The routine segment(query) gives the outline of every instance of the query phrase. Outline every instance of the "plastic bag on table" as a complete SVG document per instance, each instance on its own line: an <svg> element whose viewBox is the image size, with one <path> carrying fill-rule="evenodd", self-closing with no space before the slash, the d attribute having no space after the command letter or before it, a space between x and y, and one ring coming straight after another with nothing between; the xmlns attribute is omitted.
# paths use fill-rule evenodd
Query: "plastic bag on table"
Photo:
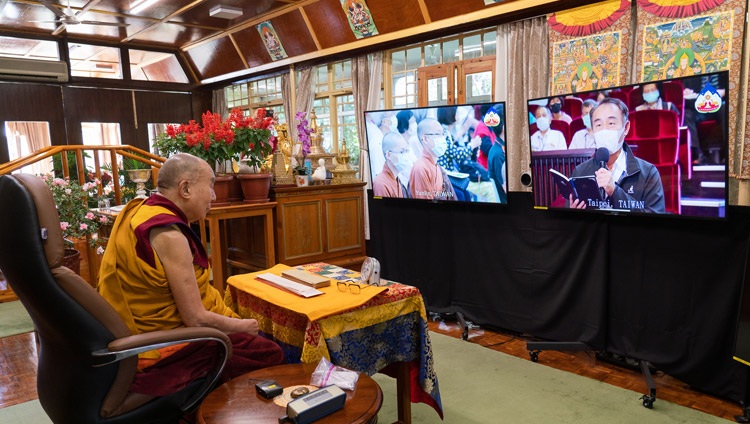
<svg viewBox="0 0 750 424"><path fill-rule="evenodd" d="M333 384L344 390L354 390L358 381L359 373L333 364L324 357L323 357L312 374L310 384L317 387L322 387Z"/></svg>

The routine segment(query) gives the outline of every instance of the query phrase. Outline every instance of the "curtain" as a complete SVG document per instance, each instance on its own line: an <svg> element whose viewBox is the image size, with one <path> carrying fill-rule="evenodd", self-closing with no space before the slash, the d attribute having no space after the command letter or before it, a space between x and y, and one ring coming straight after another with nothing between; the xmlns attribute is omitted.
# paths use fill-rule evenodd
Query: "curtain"
<svg viewBox="0 0 750 424"><path fill-rule="evenodd" d="M212 90L212 110L216 113L223 117L227 117L229 112L227 105L225 91L223 88Z"/></svg>
<svg viewBox="0 0 750 424"><path fill-rule="evenodd" d="M378 52L368 56L364 55L355 58L352 62L352 81L356 121L360 151L358 168L361 179L367 183L364 190L372 187L370 168L369 154L364 116L364 111L375 109L379 104L382 81L382 66L383 52ZM365 212L364 216L365 238L370 239L368 196L365 195Z"/></svg>
<svg viewBox="0 0 750 424"><path fill-rule="evenodd" d="M6 122L7 130L6 134L9 138L13 136L20 150L18 157L24 156L26 151L29 154L36 152L46 147L52 146L49 131L49 122L14 121L12 122ZM36 175L41 174L50 174L53 170L51 161L46 160L37 162L31 165L31 173ZM25 167L21 172L30 172ZM26 144L26 149L22 146L22 142Z"/></svg>
<svg viewBox="0 0 750 424"><path fill-rule="evenodd" d="M506 119L507 125L506 132L508 143L508 167L509 191L524 191L521 186L519 177L522 173L530 171L530 157L529 136L527 128L524 124L527 120L527 102L529 98L541 97L547 95L549 76L549 66L547 26L545 17L538 17L533 19L515 22L500 27L509 44L507 57L515 59L508 61L508 101L506 105Z"/></svg>
<svg viewBox="0 0 750 424"><path fill-rule="evenodd" d="M285 73L281 78L281 83L284 113L286 117L286 120L289 133L288 134L292 133L292 129L296 123L294 122L293 109L293 102L291 81L291 72L295 72L292 69L289 73Z"/></svg>
<svg viewBox="0 0 750 424"><path fill-rule="evenodd" d="M306 67L301 67L299 71L299 79L297 83L296 101L294 107L294 116L298 112L310 112L312 108L314 99L314 93L312 85L313 71L313 67L308 66ZM292 136L293 144L292 154L295 155L299 154L301 146L297 144L297 136L296 131L291 131L291 128L289 129ZM297 127L296 126L296 119L292 117L290 127Z"/></svg>

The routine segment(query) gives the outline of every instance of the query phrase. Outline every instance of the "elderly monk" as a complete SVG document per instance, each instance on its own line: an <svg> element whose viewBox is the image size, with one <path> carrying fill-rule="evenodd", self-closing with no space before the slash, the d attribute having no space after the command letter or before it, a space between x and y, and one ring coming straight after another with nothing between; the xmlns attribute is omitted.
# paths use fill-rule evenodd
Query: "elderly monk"
<svg viewBox="0 0 750 424"><path fill-rule="evenodd" d="M224 304L221 294L211 285L208 257L199 237L190 228L189 223L205 217L215 196L213 186L215 178L211 167L204 161L192 155L180 153L165 161L158 175L158 193L144 200L138 199L129 202L116 219L102 260L97 290L112 305L134 334L185 327L205 326L218 329L228 334L232 342L233 352L222 377L226 380L256 369L283 363L285 355L276 343L258 336L259 326L255 319L242 319ZM130 391L158 396L183 387L197 377L214 362L214 350L193 344L149 352L140 356L139 367L142 371L137 376ZM187 368L179 362L187 357L191 360Z"/></svg>
<svg viewBox="0 0 750 424"><path fill-rule="evenodd" d="M456 195L448 176L443 168L437 163L437 159L446 152L448 145L442 126L437 120L430 118L424 118L418 125L418 137L423 148L422 156L416 161L412 169L409 180L409 188L413 198L441 200L456 200Z"/></svg>
<svg viewBox="0 0 750 424"><path fill-rule="evenodd" d="M411 198L410 193L403 182L404 173L408 179L412 165L408 142L399 134L394 132L390 132L383 137L382 146L385 159L385 164L382 171L375 178L373 182L373 191L375 196L386 197Z"/></svg>

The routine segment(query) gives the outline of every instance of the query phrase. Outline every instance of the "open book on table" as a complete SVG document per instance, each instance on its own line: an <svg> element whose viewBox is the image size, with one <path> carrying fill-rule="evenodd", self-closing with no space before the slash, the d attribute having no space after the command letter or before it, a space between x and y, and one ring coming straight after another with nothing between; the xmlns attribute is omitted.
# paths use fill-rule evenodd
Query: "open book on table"
<svg viewBox="0 0 750 424"><path fill-rule="evenodd" d="M592 175L586 176L573 177L569 178L558 171L554 169L548 169L560 193L567 201L572 193L574 199L591 200L601 200L600 190L596 181L596 177Z"/></svg>

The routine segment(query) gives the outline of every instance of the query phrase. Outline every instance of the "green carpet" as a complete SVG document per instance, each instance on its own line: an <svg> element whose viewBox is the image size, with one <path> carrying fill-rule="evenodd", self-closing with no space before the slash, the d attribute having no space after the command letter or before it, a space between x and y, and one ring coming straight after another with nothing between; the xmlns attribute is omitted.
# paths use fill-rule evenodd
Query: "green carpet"
<svg viewBox="0 0 750 424"><path fill-rule="evenodd" d="M13 301L9 302L0 303L0 337L5 337L18 334L26 333L34 330L32 320L24 308L20 301Z"/></svg>
<svg viewBox="0 0 750 424"><path fill-rule="evenodd" d="M439 380L446 424L528 423L615 424L683 424L726 423L726 420L659 399L658 395L653 409L643 408L640 398L643 394L623 389L594 380L501 353L464 341L431 332L436 370ZM26 423L41 424L50 423L37 400L0 409L0 423ZM372 377L379 383L383 391L384 402L378 417L380 423L396 422L396 380L380 373ZM417 424L441 424L436 411L423 404L412 404L412 423Z"/></svg>
<svg viewBox="0 0 750 424"><path fill-rule="evenodd" d="M502 353L466 341L430 332L436 371L438 376L444 413L444 424L528 423L615 424L726 423L726 420L659 399L658 394L653 410L643 407L640 398L643 394L618 387ZM373 376L383 389L384 401L377 420L382 423L396 422L396 380L380 373ZM413 424L440 423L438 414L425 404L412 404Z"/></svg>

